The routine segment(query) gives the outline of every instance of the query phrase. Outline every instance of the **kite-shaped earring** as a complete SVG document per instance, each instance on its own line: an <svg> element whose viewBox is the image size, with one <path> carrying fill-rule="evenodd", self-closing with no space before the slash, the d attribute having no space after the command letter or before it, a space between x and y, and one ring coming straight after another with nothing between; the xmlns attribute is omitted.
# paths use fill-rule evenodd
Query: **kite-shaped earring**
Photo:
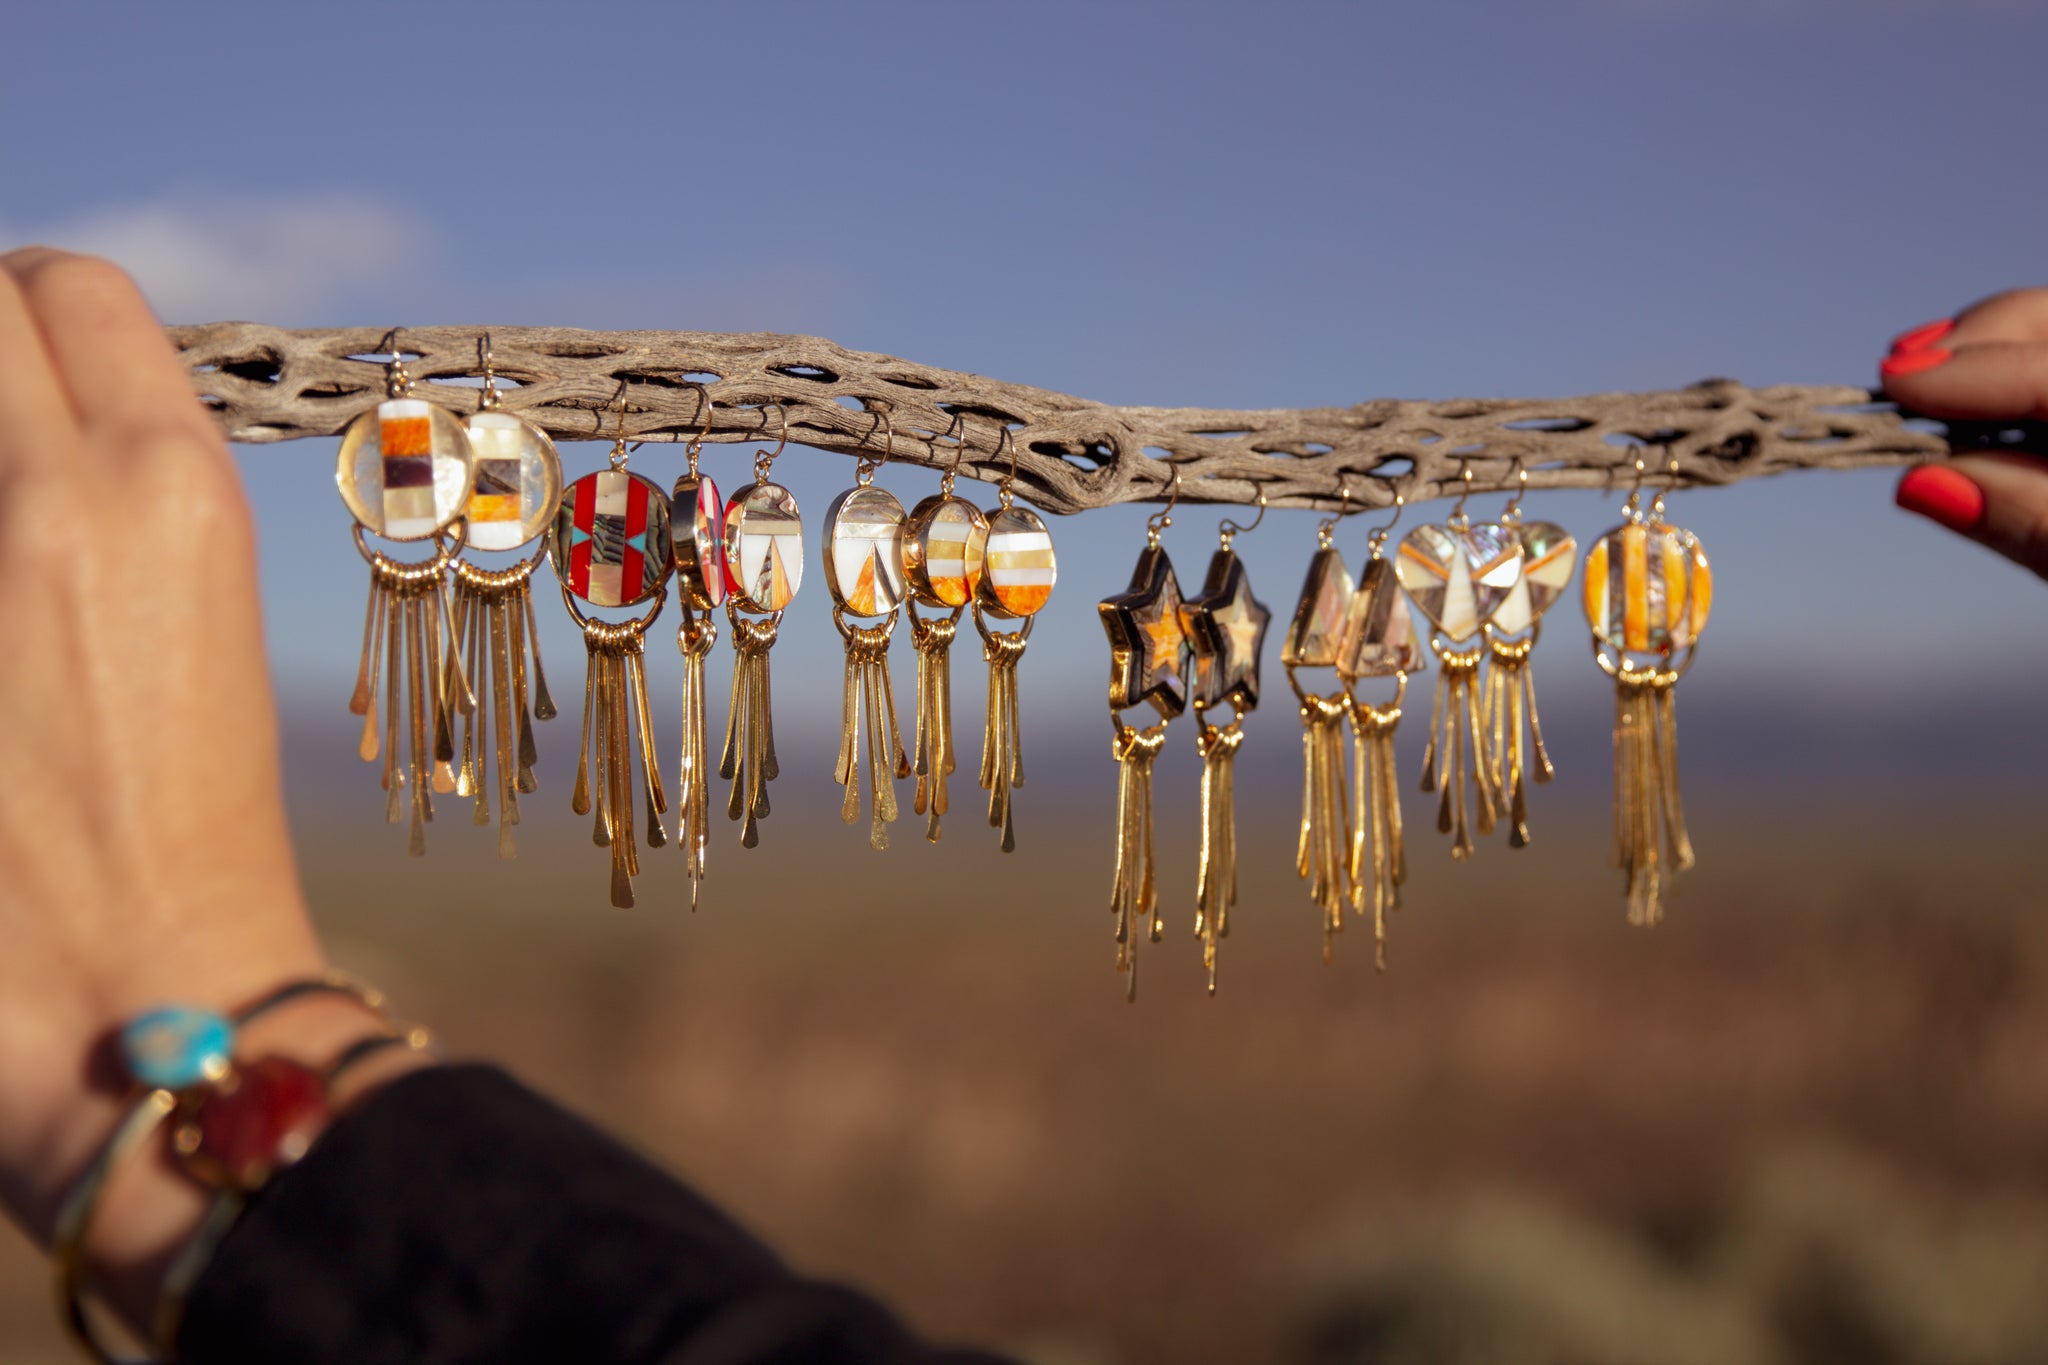
<svg viewBox="0 0 2048 1365"><path fill-rule="evenodd" d="M446 583L446 569L463 547L475 473L474 454L462 421L443 407L415 396L393 332L386 335L386 398L347 427L338 452L336 485L354 519L353 540L372 571L359 671L348 709L365 718L358 752L366 763L382 757L387 822L404 819L403 789L411 788L410 854L425 854L425 822L433 818L432 791L455 791L452 712L471 713L476 702L457 652ZM390 541L433 541L433 558L417 562L396 561L368 546L365 531Z"/></svg>
<svg viewBox="0 0 2048 1365"><path fill-rule="evenodd" d="M905 510L895 495L872 485L877 470L893 453L893 430L886 413L879 414L889 433L882 460L860 459L854 487L840 494L827 509L822 540L827 586L834 602L833 619L845 646L842 730L834 777L844 788L841 817L849 825L858 819L860 798L860 717L865 713L867 729L866 759L871 790L869 845L878 851L888 848L887 825L899 815L893 782L911 771L900 737L887 659L889 646L905 594L904 568ZM847 617L882 618L875 625L849 624Z"/></svg>
<svg viewBox="0 0 2048 1365"><path fill-rule="evenodd" d="M494 763L498 793L498 855L511 858L516 850L512 828L520 823L519 794L536 792L534 721L553 719L557 712L545 678L530 587L532 575L546 556L545 544L530 557L502 569L482 569L460 555L454 561L453 634L461 649L450 653L448 669L462 668L479 685L489 678L490 710L479 729L475 706L463 707L462 740L454 791L473 800L473 824L490 823L489 773ZM467 551L511 552L546 537L563 495L560 459L551 438L530 421L502 409L488 333L477 340L483 383L477 411L463 424L474 455L474 486L466 511Z"/></svg>
<svg viewBox="0 0 2048 1365"><path fill-rule="evenodd" d="M1479 672L1487 651L1480 629L1503 604L1520 579L1523 550L1519 536L1500 524L1473 525L1463 510L1471 491L1472 473L1468 464L1459 471L1465 487L1445 524L1420 526L1405 537L1397 553L1396 574L1412 603L1434 627L1429 644L1440 663L1431 734L1423 759L1422 791L1441 791L1437 828L1453 836L1453 857L1469 859L1475 847L1466 822L1466 789L1469 782L1475 792L1477 828L1482 835L1492 832L1501 804L1483 731L1477 686Z"/></svg>
<svg viewBox="0 0 2048 1365"><path fill-rule="evenodd" d="M1377 968L1386 968L1387 913L1400 907L1400 890L1407 873L1393 738L1402 713L1408 674L1421 668L1422 658L1410 611L1383 547L1400 518L1405 499L1396 493L1394 520L1370 533L1369 558L1350 597L1337 651L1336 669L1345 686L1354 752L1352 817L1347 868L1352 908L1363 912L1370 894ZM1394 677L1393 698L1378 704L1358 699L1353 688L1360 679Z"/></svg>
<svg viewBox="0 0 2048 1365"><path fill-rule="evenodd" d="M1712 571L1696 535L1664 522L1664 494L1658 494L1646 515L1640 505L1643 460L1635 460L1637 485L1624 507L1624 522L1598 539L1588 552L1582 589L1597 664L1616 682L1616 816L1614 860L1625 871L1629 923L1648 926L1661 920L1664 892L1672 874L1692 868L1695 860L1679 799L1674 687L1690 666L1712 603ZM1670 468L1674 482L1678 473L1675 457Z"/></svg>
<svg viewBox="0 0 2048 1365"><path fill-rule="evenodd" d="M1303 729L1303 797L1296 866L1323 918L1325 962L1333 960L1335 934L1342 932L1347 889L1349 823L1343 748L1344 726L1352 708L1344 690L1322 695L1304 688L1299 669L1337 667L1344 624L1354 593L1352 576L1332 536L1339 521L1352 508L1348 479L1339 488L1340 511L1317 524L1318 548L1312 557L1282 649L1282 663L1298 703Z"/></svg>
<svg viewBox="0 0 2048 1365"><path fill-rule="evenodd" d="M922 500L911 510L903 541L903 564L908 593L904 610L910 622L917 669L913 773L918 777L913 810L927 816L927 840L937 842L941 836L941 821L948 808L947 777L955 769L949 656L962 615L977 596L984 577L990 528L987 515L952 490L966 443L965 414L958 417L959 435L955 457L942 476L940 492ZM916 612L916 604L950 610L950 615L923 619Z"/></svg>
<svg viewBox="0 0 2048 1365"><path fill-rule="evenodd" d="M1127 590L1098 602L1099 614L1113 654L1108 699L1113 729L1113 754L1119 765L1118 836L1111 908L1116 920L1117 966L1127 977L1127 999L1136 999L1138 943L1141 937L1160 938L1152 833L1152 773L1170 721L1187 709L1187 641L1183 620L1183 599L1171 562L1160 542L1161 532L1172 524L1171 513L1180 493L1179 469L1175 466L1167 508L1147 519L1145 548L1140 553ZM1123 710L1150 703L1160 719L1140 729L1124 722Z"/></svg>
<svg viewBox="0 0 2048 1365"><path fill-rule="evenodd" d="M1576 541L1563 527L1548 521L1524 522L1520 504L1527 488L1527 471L1517 459L1518 487L1498 522L1522 545L1522 574L1492 617L1482 625L1491 662L1483 689L1482 721L1489 739L1494 787L1506 804L1511 826L1509 845L1520 848L1529 842L1525 777L1546 784L1555 772L1542 737L1530 658L1540 636L1542 615L1567 590L1576 567Z"/></svg>
<svg viewBox="0 0 2048 1365"><path fill-rule="evenodd" d="M1237 895L1237 846L1234 807L1234 760L1243 739L1242 719L1259 705L1260 659L1271 612L1253 597L1248 574L1232 547L1234 537L1258 527L1267 509L1263 489L1258 494L1258 516L1247 526L1226 518L1219 527L1219 547L1210 561L1201 595L1184 603L1181 617L1192 654L1190 701L1197 724L1197 749L1203 760L1201 784L1202 828L1197 883L1196 936L1201 939L1209 992L1215 993L1218 943L1229 931L1228 915ZM1227 725L1215 725L1208 713L1226 706L1234 712Z"/></svg>
<svg viewBox="0 0 2048 1365"><path fill-rule="evenodd" d="M606 469L582 476L566 487L550 538L550 554L569 614L583 632L588 657L579 764L570 807L579 816L595 811L593 843L611 849L611 903L621 908L634 905L632 880L639 872L634 814L632 753L638 747L650 847L666 842L661 819L667 807L657 763L645 672L645 633L664 605L673 564L669 500L652 480L628 471L623 380L619 398L618 430ZM589 616L577 605L579 600L597 607L628 608L650 603L642 616L615 623Z"/></svg>
<svg viewBox="0 0 2048 1365"><path fill-rule="evenodd" d="M728 578L724 548L725 507L714 479L699 470L703 438L710 428L713 406L701 384L697 392L703 409L697 430L686 446L687 470L676 482L670 495L678 606L681 617L676 642L683 661L682 733L677 800L679 815L677 842L686 857L693 912L697 908L708 848L710 821L705 666L718 634L715 610L728 599Z"/></svg>

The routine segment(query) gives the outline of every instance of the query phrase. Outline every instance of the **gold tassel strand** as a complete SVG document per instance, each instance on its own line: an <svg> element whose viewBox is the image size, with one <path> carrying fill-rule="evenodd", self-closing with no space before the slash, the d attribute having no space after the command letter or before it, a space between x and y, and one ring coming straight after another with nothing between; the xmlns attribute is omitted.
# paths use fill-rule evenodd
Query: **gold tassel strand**
<svg viewBox="0 0 2048 1365"><path fill-rule="evenodd" d="M773 730L769 653L777 639L781 612L757 620L740 616L727 604L734 651L734 678L727 733L719 769L720 777L734 781L727 812L729 819L743 821L742 844L750 849L759 845L759 822L771 814L767 786L779 773Z"/></svg>
<svg viewBox="0 0 2048 1365"><path fill-rule="evenodd" d="M1137 991L1137 944L1142 935L1158 941L1163 927L1156 913L1157 897L1153 857L1152 780L1155 761L1164 748L1167 724L1163 720L1140 730L1116 720L1112 753L1119 765L1118 830L1111 907L1116 923L1117 969L1127 975L1126 999L1135 1003Z"/></svg>
<svg viewBox="0 0 2048 1365"><path fill-rule="evenodd" d="M1210 994L1216 992L1218 944L1229 933L1229 911L1237 899L1237 847L1234 808L1234 761L1243 740L1241 718L1235 718L1222 728L1201 719L1196 742L1203 764L1201 781L1202 839L1198 867L1196 933L1203 944L1203 958Z"/></svg>
<svg viewBox="0 0 2048 1365"><path fill-rule="evenodd" d="M941 839L941 821L948 809L947 778L955 769L951 699L950 654L964 609L957 606L949 617L920 618L912 605L906 604L912 626L912 642L918 659L913 771L917 778L913 810L928 817L926 840L936 843Z"/></svg>
<svg viewBox="0 0 2048 1365"><path fill-rule="evenodd" d="M893 779L910 775L911 768L900 739L887 663L888 649L897 617L892 613L878 626L849 625L842 609L835 607L834 620L845 642L845 666L842 737L834 777L845 789L841 812L842 820L850 825L858 819L860 800L859 756L860 716L865 711L868 736L866 754L871 792L869 847L878 851L888 849L887 826L899 816Z"/></svg>
<svg viewBox="0 0 2048 1365"><path fill-rule="evenodd" d="M440 589L448 558L444 551L430 561L408 565L368 551L371 574L363 653L348 710L365 718L357 751L365 763L383 758L381 784L386 793L385 821L394 824L406 819L405 789L411 787L409 852L418 857L425 853L425 823L433 819L432 790L454 791L451 709L459 708L467 687L449 684L456 646L450 639L444 667Z"/></svg>
<svg viewBox="0 0 2048 1365"><path fill-rule="evenodd" d="M1349 821L1344 766L1344 724L1350 709L1343 700L1303 693L1299 712L1303 723L1304 763L1303 811L1297 850L1297 874L1309 882L1310 897L1323 914L1325 963L1334 959L1334 937L1344 928L1344 909L1348 896L1346 877L1348 859Z"/></svg>
<svg viewBox="0 0 2048 1365"><path fill-rule="evenodd" d="M1023 629L1009 633L988 630L978 603L974 617L983 642L983 657L988 666L988 696L979 785L989 793L988 824L1001 832L1000 849L1007 854L1016 848L1012 792L1026 784L1022 756L1017 668L1026 650L1034 618L1027 618Z"/></svg>
<svg viewBox="0 0 2048 1365"><path fill-rule="evenodd" d="M1470 858L1477 847L1468 828L1466 791L1469 784L1473 792L1476 824L1480 834L1491 834L1497 820L1499 795L1495 787L1475 687L1486 648L1480 644L1461 651L1436 640L1431 642L1439 663L1437 699L1430 740L1425 750L1420 790L1440 792L1437 830L1453 835L1453 857L1462 860Z"/></svg>
<svg viewBox="0 0 2048 1365"><path fill-rule="evenodd" d="M1402 714L1398 691L1395 701L1380 706L1355 700L1348 711L1354 746L1354 786L1356 790L1350 846L1349 867L1353 908L1363 910L1369 893L1374 927L1375 966L1384 972L1387 964L1387 916L1401 905L1400 890L1407 876L1393 737Z"/></svg>
<svg viewBox="0 0 2048 1365"><path fill-rule="evenodd" d="M705 674L705 663L717 639L716 619L708 615L694 616L685 605L677 642L684 664L682 691L682 740L677 799L679 811L678 844L686 855L693 913L697 909L709 839L709 779Z"/></svg>
<svg viewBox="0 0 2048 1365"><path fill-rule="evenodd" d="M473 799L473 824L490 823L489 775L496 774L500 858L516 856L513 828L522 822L518 796L538 790L534 770L538 755L531 722L554 715L552 699L547 695L530 603L530 579L539 562L538 557L501 570L483 570L458 559L455 565L455 629L461 641L461 656L480 684L488 680L489 705L480 736L473 735L473 705L465 714L464 734L454 790Z"/></svg>
<svg viewBox="0 0 2048 1365"><path fill-rule="evenodd" d="M1496 791L1504 801L1511 827L1509 845L1519 848L1529 844L1526 780L1547 784L1555 773L1543 742L1536 705L1530 657L1538 637L1534 633L1516 641L1488 635L1490 663L1484 689L1483 711L1491 741L1492 779Z"/></svg>
<svg viewBox="0 0 2048 1365"><path fill-rule="evenodd" d="M639 874L632 753L638 747L650 846L661 847L666 838L659 818L668 808L659 777L645 684L644 659L646 619L616 623L585 618L582 624L589 660L582 753L571 807L578 815L595 813L593 843L611 848L611 903L625 909L635 904L631 881Z"/></svg>

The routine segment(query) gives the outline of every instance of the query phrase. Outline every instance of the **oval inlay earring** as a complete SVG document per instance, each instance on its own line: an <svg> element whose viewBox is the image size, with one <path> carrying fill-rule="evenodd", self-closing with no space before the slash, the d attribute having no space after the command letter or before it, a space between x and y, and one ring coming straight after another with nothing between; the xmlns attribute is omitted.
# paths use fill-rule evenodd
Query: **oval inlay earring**
<svg viewBox="0 0 2048 1365"><path fill-rule="evenodd" d="M1445 523L1420 526L1405 537L1399 548L1395 573L1414 606L1433 626L1429 644L1440 664L1430 740L1423 759L1422 791L1441 791L1437 829L1453 836L1453 857L1464 861L1475 849L1465 817L1468 780L1475 793L1477 828L1482 835L1492 832L1501 803L1482 725L1476 683L1487 650L1480 630L1505 603L1520 579L1524 551L1519 535L1498 524L1473 525L1463 509L1471 492L1472 470L1460 463L1464 488Z"/></svg>
<svg viewBox="0 0 2048 1365"><path fill-rule="evenodd" d="M464 512L472 497L474 457L463 422L445 408L416 396L393 330L385 336L387 398L349 425L339 445L337 487L354 520L354 543L372 571L362 650L350 711L365 718L358 752L365 762L382 758L387 822L404 819L403 790L411 788L409 852L425 854L424 823L433 818L432 791L455 791L451 710L474 711L474 696L457 655L445 574L468 532ZM433 541L435 553L429 561L400 562L368 547L365 532L396 542ZM407 757L400 762L402 713ZM379 688L383 703L380 745Z"/></svg>
<svg viewBox="0 0 2048 1365"><path fill-rule="evenodd" d="M855 486L840 494L827 509L822 539L827 588L834 601L833 620L845 644L842 732L834 775L843 788L842 821L854 824L860 811L860 718L865 713L867 732L866 759L871 790L869 845L878 851L888 848L887 826L898 817L894 780L912 772L901 741L886 658L900 607L905 599L905 511L896 496L872 485L877 470L893 453L893 428L886 413L877 414L888 433L882 460L859 460ZM847 617L882 618L877 625L849 624Z"/></svg>
<svg viewBox="0 0 2048 1365"><path fill-rule="evenodd" d="M676 482L671 493L671 518L679 612L677 643L684 666L682 691L682 742L679 766L677 843L686 856L693 911L697 908L708 848L710 812L705 663L718 637L715 609L727 601L729 581L724 550L725 506L713 478L699 470L703 438L709 429L714 407L702 385L696 386L702 410L699 428L686 446L687 470Z"/></svg>
<svg viewBox="0 0 2048 1365"><path fill-rule="evenodd" d="M1234 760L1243 739L1242 719L1259 705L1260 660L1271 612L1253 597L1248 574L1232 547L1234 538L1259 526L1267 510L1263 490L1259 491L1256 519L1246 526L1226 518L1219 526L1219 547L1211 558L1201 595L1184 603L1181 616L1191 653L1190 703L1197 723L1197 749L1203 760L1201 784L1202 830L1198 867L1195 933L1202 942L1209 992L1216 991L1218 944L1229 931L1229 914L1237 893L1237 846L1234 807ZM1208 713L1224 706L1235 711L1227 725L1215 725Z"/></svg>
<svg viewBox="0 0 2048 1365"><path fill-rule="evenodd" d="M490 822L487 746L494 756L498 793L499 855L510 858L516 852L512 828L520 823L519 795L536 791L533 720L551 720L557 712L546 682L530 590L531 576L547 554L544 544L528 558L498 571L479 568L462 555L454 560L453 626L461 668L479 685L489 678L489 710L479 737L475 706L463 708L462 739L454 792L473 798L473 823L480 826ZM478 409L463 423L474 455L473 489L466 512L468 550L510 552L545 538L562 498L562 471L553 440L530 421L502 409L488 333L478 339L478 362L484 379ZM449 668L457 667L458 656L451 650Z"/></svg>
<svg viewBox="0 0 2048 1365"><path fill-rule="evenodd" d="M918 502L910 513L902 544L907 595L905 607L918 660L913 771L917 779L913 811L927 816L927 841L940 840L942 818L948 809L947 778L955 770L950 677L950 652L962 615L977 596L985 571L989 524L985 513L954 493L954 483L966 445L965 414L961 414L954 460L942 476L940 491ZM950 611L950 615L923 619L916 611L917 604Z"/></svg>
<svg viewBox="0 0 2048 1365"><path fill-rule="evenodd" d="M1146 538L1127 590L1100 601L1097 608L1112 651L1108 700L1114 735L1112 752L1119 765L1118 834L1111 908L1116 920L1117 968L1127 975L1127 998L1135 1001L1137 987L1137 947L1142 936L1158 941L1164 927L1158 915L1152 832L1152 773L1170 721L1185 710L1189 699L1187 658L1189 650L1183 618L1183 599L1170 559L1159 541L1181 492L1178 466L1174 467L1166 508L1147 519ZM1121 716L1125 709L1150 703L1159 720L1143 728L1128 725Z"/></svg>
<svg viewBox="0 0 2048 1365"><path fill-rule="evenodd" d="M1395 518L1369 535L1369 558L1351 595L1336 654L1335 668L1344 685L1353 740L1352 815L1347 866L1352 909L1363 912L1369 889L1374 929L1376 968L1386 969L1387 915L1401 905L1401 890L1407 874L1394 742L1409 674L1423 665L1409 607L1383 549L1404 508L1405 496L1395 493ZM1393 697L1384 703L1365 702L1354 693L1357 681L1391 677L1396 681Z"/></svg>
<svg viewBox="0 0 2048 1365"><path fill-rule="evenodd" d="M1712 603L1712 571L1696 535L1664 522L1664 494L1659 492L1646 515L1639 504L1645 465L1639 453L1635 459L1636 485L1624 507L1624 522L1595 541L1586 557L1582 594L1597 664L1616 682L1616 814L1614 862L1625 871L1628 922L1646 926L1660 921L1670 876L1693 867L1695 856L1685 824L1678 783L1674 688L1691 664ZM1675 484L1679 470L1673 457L1670 472Z"/></svg>
<svg viewBox="0 0 2048 1365"><path fill-rule="evenodd" d="M753 482L737 490L725 507L724 548L727 595L725 604L735 654L733 692L719 775L735 782L727 810L730 819L742 821L742 845L749 848L759 845L758 823L771 812L766 787L779 773L774 741L769 653L775 643L783 613L801 584L803 556L801 513L793 493L770 479L772 464L787 442L786 412L778 402L779 438L774 451L756 453Z"/></svg>
<svg viewBox="0 0 2048 1365"><path fill-rule="evenodd" d="M1013 506L1017 468L1014 438L1006 425L1000 439L1010 446L1010 468L999 487L998 506L987 513L988 531L984 572L971 606L988 667L988 695L979 785L989 792L988 821L1000 834L1000 848L1007 853L1016 849L1011 793L1026 783L1021 750L1021 722L1017 675L1038 612L1045 606L1056 583L1057 567L1052 538L1044 522L1032 509ZM988 620L1023 620L1022 629L1004 633L990 628Z"/></svg>
<svg viewBox="0 0 2048 1365"><path fill-rule="evenodd" d="M673 567L669 501L654 481L627 470L625 382L620 382L618 426L607 469L582 476L567 486L550 537L549 550L567 609L583 633L588 657L579 765L571 804L577 815L595 813L593 841L612 850L611 902L620 908L634 905L632 880L638 873L631 752L638 746L650 847L663 846L666 798L658 770L645 673L645 632L663 608ZM578 600L596 607L627 608L648 604L644 614L618 623L590 617L578 605Z"/></svg>
<svg viewBox="0 0 2048 1365"><path fill-rule="evenodd" d="M1491 618L1482 625L1491 663L1483 688L1482 727L1489 739L1494 787L1506 804L1510 822L1510 846L1520 848L1529 842L1525 777L1547 784L1555 773L1541 733L1530 657L1540 637L1542 614L1567 591L1576 567L1576 540L1562 527L1549 521L1525 522L1520 507L1527 485L1527 469L1516 459L1517 488L1498 523L1521 542L1522 568L1517 582Z"/></svg>
<svg viewBox="0 0 2048 1365"><path fill-rule="evenodd" d="M1321 521L1316 528L1318 547L1313 555L1282 648L1282 663L1298 704L1303 730L1304 780L1296 865L1298 875L1308 882L1311 899L1322 912L1325 962L1333 961L1335 936L1343 930L1347 898L1349 820L1342 729L1351 709L1346 691L1319 694L1304 687L1297 671L1306 668L1336 668L1346 619L1354 598L1353 578L1332 536L1339 521L1353 509L1348 478L1339 483L1339 511Z"/></svg>

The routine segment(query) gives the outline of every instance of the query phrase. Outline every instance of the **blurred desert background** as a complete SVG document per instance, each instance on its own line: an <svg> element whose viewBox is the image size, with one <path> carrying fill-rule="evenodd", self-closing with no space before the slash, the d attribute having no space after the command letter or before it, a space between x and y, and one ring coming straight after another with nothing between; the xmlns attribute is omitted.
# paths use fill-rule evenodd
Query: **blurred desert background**
<svg viewBox="0 0 2048 1365"><path fill-rule="evenodd" d="M1611 696L1568 599L1534 657L1558 781L1534 792L1534 846L1453 866L1415 786L1431 680L1418 678L1399 743L1413 873L1384 976L1355 928L1323 966L1315 914L1293 872L1300 734L1269 639L1267 693L1239 761L1242 892L1212 999L1192 931L1198 764L1183 721L1157 771L1163 943L1145 945L1141 1000L1124 1003L1107 912L1114 791L1095 600L1124 586L1147 508L1054 520L1062 578L1021 669L1027 766L1015 855L998 853L965 761L940 845L906 812L885 855L839 821L830 777L841 663L813 550L774 658L783 774L757 851L721 825L695 915L676 850L647 851L636 909L606 904L606 859L567 808L582 652L543 575L537 604L557 696L515 862L445 806L424 860L407 859L346 715L365 584L333 485L332 441L239 449L258 525L293 822L313 907L336 952L464 1056L502 1063L699 1184L805 1269L872 1288L935 1337L993 1344L1037 1365L1690 1365L2002 1365L2048 1359L2048 926L2041 869L2048 587L1890 506L1891 472L1773 478L1672 500L1715 561L1716 611L1678 702L1685 790L1700 861L1655 931L1629 930L1608 852ZM2042 274L2039 80L2048 10L2000 0L1572 0L1538 6L1147 3L624 5L586 12L512 0L347 20L310 7L54 5L8 16L0 46L0 246L40 239L114 254L173 323L240 317L289 326L466 324L787 331L1118 403L1252 407L1667 388L1722 374L1754 384L1868 382L1891 334ZM0 1361L64 1362L38 1254L0 1231ZM1314 542L1314 515L1279 511L1237 542L1259 597L1284 621ZM793 448L776 466L811 521L850 480L846 460ZM652 634L649 675L665 769L678 744L671 616ZM1184 583L1199 582L1223 509L1182 507L1166 540ZM970 636L954 655L958 746L977 753L985 673ZM1585 542L1615 522L1620 492L1530 498ZM736 485L753 449L718 446L704 467ZM711 661L713 743L723 727L729 652ZM879 481L912 503L937 479L892 467ZM666 484L680 453L649 446L632 465ZM570 475L599 466L603 444L571 443ZM1355 565L1374 515L1338 528ZM897 645L897 698L911 699L911 650Z"/></svg>

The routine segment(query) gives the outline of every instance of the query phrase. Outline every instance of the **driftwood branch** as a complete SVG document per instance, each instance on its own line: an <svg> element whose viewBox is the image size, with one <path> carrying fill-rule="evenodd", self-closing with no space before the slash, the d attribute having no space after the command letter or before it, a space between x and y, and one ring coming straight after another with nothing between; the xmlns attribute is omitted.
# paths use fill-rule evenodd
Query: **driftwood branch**
<svg viewBox="0 0 2048 1365"><path fill-rule="evenodd" d="M1952 444L1997 445L2016 434L1913 422L1863 388L1786 386L1758 389L1716 378L1680 390L1543 399L1374 400L1347 407L1252 410L1121 407L787 335L434 326L397 333L411 375L437 400L465 414L476 407L479 339L488 330L506 405L561 439L610 439L620 428L633 441L774 441L785 418L791 443L878 459L893 428L892 459L996 482L1015 464L1017 493L1054 513L1165 497L1177 468L1183 502L1254 503L1262 490L1273 507L1338 507L1340 489L1359 507L1388 506L1398 490L1411 502L1455 494L1468 467L1474 492L1505 489L1526 469L1530 488L1603 488L1630 480L1633 442L1651 446L1652 483L1711 486L1784 471L1906 464L1945 456ZM170 328L198 390L233 441L262 442L334 435L384 395L384 372L376 352L392 335L375 329L285 330L246 322Z"/></svg>

